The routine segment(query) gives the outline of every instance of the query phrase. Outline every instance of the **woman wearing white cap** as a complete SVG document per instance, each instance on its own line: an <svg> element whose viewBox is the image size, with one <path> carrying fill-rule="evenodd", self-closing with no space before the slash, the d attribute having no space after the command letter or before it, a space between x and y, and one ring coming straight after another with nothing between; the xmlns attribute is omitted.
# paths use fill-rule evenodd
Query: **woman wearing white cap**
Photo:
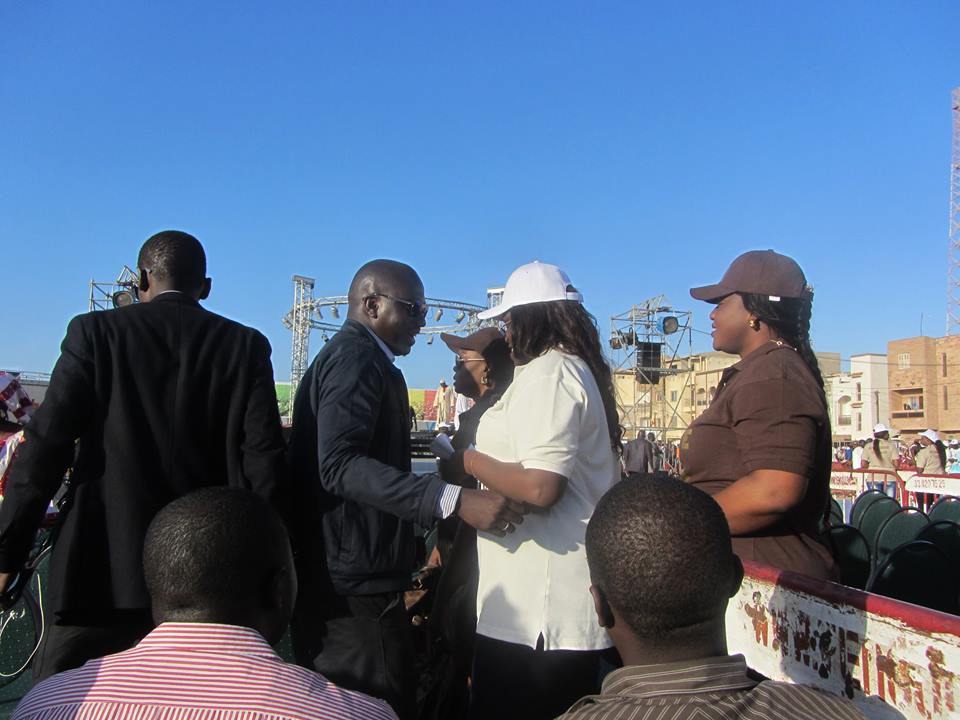
<svg viewBox="0 0 960 720"><path fill-rule="evenodd" d="M516 367L514 380L499 402L485 413L478 427L476 449L463 452L464 470L488 487L531 508L520 525L503 527L504 536L478 532L479 584L477 599L478 620L471 693L470 718L553 718L584 694L598 693L601 661L612 654L610 636L597 624L591 596L583 590L590 585L584 545L585 528L597 502L620 478L618 455L621 436L610 368L604 359L595 319L582 306L582 296L557 266L535 262L517 268L507 282L501 304L479 314L480 319L500 318Z"/></svg>
<svg viewBox="0 0 960 720"><path fill-rule="evenodd" d="M874 428L874 440L865 446L861 461L862 469L888 470L895 471L895 461L898 457L898 451L890 439L890 433L889 428L882 424L877 424ZM872 481L868 479L867 488L871 490L879 490L892 497L896 495L896 480L891 476L880 476L880 480ZM884 481L883 477L889 478Z"/></svg>
<svg viewBox="0 0 960 720"><path fill-rule="evenodd" d="M943 474L946 466L946 450L936 430L928 429L920 434L919 439L921 450L916 454L915 461L918 472L924 474Z"/></svg>
<svg viewBox="0 0 960 720"><path fill-rule="evenodd" d="M946 449L937 432L930 428L921 433L918 439L921 447L914 458L918 473L930 475L944 474L946 466ZM929 508L933 498L932 493L918 493L918 501L925 509Z"/></svg>

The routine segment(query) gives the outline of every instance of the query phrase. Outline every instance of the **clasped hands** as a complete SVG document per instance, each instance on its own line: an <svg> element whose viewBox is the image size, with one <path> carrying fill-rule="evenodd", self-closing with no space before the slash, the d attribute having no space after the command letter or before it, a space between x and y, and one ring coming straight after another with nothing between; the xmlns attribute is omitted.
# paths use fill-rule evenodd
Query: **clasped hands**
<svg viewBox="0 0 960 720"><path fill-rule="evenodd" d="M524 504L507 498L493 491L487 490L476 490L465 488L461 491L458 513L459 517L465 522L478 530L485 531L500 538L514 531L516 525L523 522L523 515L528 511Z"/></svg>

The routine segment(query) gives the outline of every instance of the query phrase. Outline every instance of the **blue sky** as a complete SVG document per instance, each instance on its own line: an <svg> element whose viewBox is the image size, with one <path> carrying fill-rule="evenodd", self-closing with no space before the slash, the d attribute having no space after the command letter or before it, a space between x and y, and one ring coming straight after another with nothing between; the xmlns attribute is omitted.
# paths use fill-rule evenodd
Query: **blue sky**
<svg viewBox="0 0 960 720"><path fill-rule="evenodd" d="M356 267L374 256L401 258L417 267L431 296L483 303L485 287L502 283L513 267L536 258L565 267L607 334L610 316L661 292L708 331L707 307L688 298L687 288L717 280L731 259L744 250L769 247L796 257L815 287L814 338L817 349L842 353L885 352L887 340L919 334L943 335L945 327L951 88L960 85L960 4L954 0L905 2L464 3L35 1L0 3L0 238L4 251L4 325L0 367L45 371L53 366L68 318L86 309L87 281L112 278L152 232L169 227L189 230L205 242L215 289L207 307L260 328L273 342L276 378L289 377L290 335L279 322L292 302L292 273L314 276L321 296L343 293ZM421 343L401 363L411 386L430 387L451 368L444 346ZM693 348L708 349L709 339L698 334Z"/></svg>

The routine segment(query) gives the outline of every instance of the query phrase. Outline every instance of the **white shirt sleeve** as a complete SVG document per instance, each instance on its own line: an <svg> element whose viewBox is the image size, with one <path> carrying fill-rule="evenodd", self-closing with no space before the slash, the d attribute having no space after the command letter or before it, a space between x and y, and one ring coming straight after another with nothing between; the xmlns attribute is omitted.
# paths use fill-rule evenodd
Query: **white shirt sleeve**
<svg viewBox="0 0 960 720"><path fill-rule="evenodd" d="M530 379L511 399L509 418L509 429L514 442L517 460L524 468L546 470L569 478L573 471L577 456L585 394L577 379L563 372Z"/></svg>

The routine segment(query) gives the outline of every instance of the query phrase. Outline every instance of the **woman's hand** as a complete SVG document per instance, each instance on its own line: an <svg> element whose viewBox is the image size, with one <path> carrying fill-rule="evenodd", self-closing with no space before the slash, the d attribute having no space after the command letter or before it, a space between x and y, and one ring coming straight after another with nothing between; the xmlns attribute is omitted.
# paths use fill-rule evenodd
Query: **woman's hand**
<svg viewBox="0 0 960 720"><path fill-rule="evenodd" d="M776 523L789 511L803 501L808 485L808 478L798 474L779 470L758 469L743 477L713 496L725 513L730 529L731 535L743 535L764 529Z"/></svg>

